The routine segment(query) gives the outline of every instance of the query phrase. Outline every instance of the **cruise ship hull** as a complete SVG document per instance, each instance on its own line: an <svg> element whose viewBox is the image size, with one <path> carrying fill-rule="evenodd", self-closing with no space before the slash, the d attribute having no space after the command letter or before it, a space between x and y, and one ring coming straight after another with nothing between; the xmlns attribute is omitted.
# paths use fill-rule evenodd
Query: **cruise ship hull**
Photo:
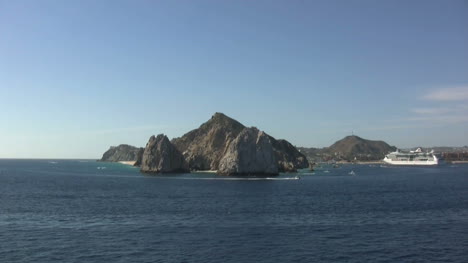
<svg viewBox="0 0 468 263"><path fill-rule="evenodd" d="M385 158L383 161L387 163L392 165L411 166L433 166L438 165L438 161L437 160L419 161L409 161L393 160Z"/></svg>

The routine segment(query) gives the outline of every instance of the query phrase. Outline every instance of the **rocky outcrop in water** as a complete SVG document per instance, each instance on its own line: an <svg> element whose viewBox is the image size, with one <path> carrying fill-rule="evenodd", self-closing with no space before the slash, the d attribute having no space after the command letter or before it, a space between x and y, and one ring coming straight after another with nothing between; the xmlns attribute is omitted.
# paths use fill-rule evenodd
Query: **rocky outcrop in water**
<svg viewBox="0 0 468 263"><path fill-rule="evenodd" d="M105 152L100 160L100 161L107 162L131 161L136 161L138 158L142 153L144 149L125 144L122 144L118 146L111 146L109 150Z"/></svg>
<svg viewBox="0 0 468 263"><path fill-rule="evenodd" d="M305 155L298 151L292 144L285 140L279 139L281 140L276 140L270 136L271 139L276 158L277 159L280 172L295 172L299 169L310 167L308 161Z"/></svg>
<svg viewBox="0 0 468 263"><path fill-rule="evenodd" d="M301 168L307 168L308 164L305 156L286 140L278 140L254 128L247 128L237 121L221 113L215 113L209 121L203 123L200 127L189 132L182 136L171 141L164 135L152 136L144 149L135 147L131 157L124 156L112 148L102 157L113 156L115 161L135 161L135 166L141 166L141 171L158 173L167 172L176 172L192 170L220 170L220 160L226 157L222 171L223 174L246 174L250 173L273 174L280 172L291 172ZM271 159L276 161L276 168L269 167ZM273 159L270 158L270 148L273 152ZM255 139L255 147L253 138L258 138L258 143ZM250 156L248 159L243 156ZM254 158L247 161L250 157Z"/></svg>
<svg viewBox="0 0 468 263"><path fill-rule="evenodd" d="M252 174L261 175L277 175L279 171L274 149L271 141L271 137L256 128L244 128L240 133L229 145L224 155L221 159L219 165L218 174L225 175L248 175Z"/></svg>
<svg viewBox="0 0 468 263"><path fill-rule="evenodd" d="M134 166L141 166L143 155L145 148L140 148L139 152L137 154L137 158L134 164Z"/></svg>
<svg viewBox="0 0 468 263"><path fill-rule="evenodd" d="M245 127L245 126L233 119L221 113L215 113L210 120L201 125L200 127L189 132L182 136L183 137L173 139L172 142L177 149L182 152L191 170L217 170L221 159L229 143L234 140Z"/></svg>
<svg viewBox="0 0 468 263"><path fill-rule="evenodd" d="M165 135L161 134L156 137L155 136L151 136L146 146L142 156L141 165L141 171L151 173L164 173L185 172L189 172L188 166L182 154L178 150L169 140Z"/></svg>
<svg viewBox="0 0 468 263"><path fill-rule="evenodd" d="M179 138L172 139L172 142L180 152L182 152L191 170L218 170L220 161L226 152L230 143L234 141L238 136L246 127L237 121L221 113L215 113L210 120L203 124L197 129L193 130ZM293 146L285 140L277 140L271 136L265 135L269 137L273 147L280 171L295 171L301 168L308 168L308 163L306 157L302 154Z"/></svg>

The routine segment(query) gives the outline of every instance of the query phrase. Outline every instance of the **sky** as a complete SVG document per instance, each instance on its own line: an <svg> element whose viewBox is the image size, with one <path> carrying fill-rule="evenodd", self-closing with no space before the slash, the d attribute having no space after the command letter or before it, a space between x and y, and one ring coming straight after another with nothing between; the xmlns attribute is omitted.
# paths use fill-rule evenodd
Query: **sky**
<svg viewBox="0 0 468 263"><path fill-rule="evenodd" d="M289 1L129 1L112 0L48 1L0 0L0 158L100 158L110 145L127 144L144 147L150 135L163 133L172 138L181 136L206 121L216 112L222 112L248 126L255 126L275 137L286 139L296 146L325 147L351 133L372 140L383 140L400 148L418 146L468 146L468 1L392 1Z"/></svg>

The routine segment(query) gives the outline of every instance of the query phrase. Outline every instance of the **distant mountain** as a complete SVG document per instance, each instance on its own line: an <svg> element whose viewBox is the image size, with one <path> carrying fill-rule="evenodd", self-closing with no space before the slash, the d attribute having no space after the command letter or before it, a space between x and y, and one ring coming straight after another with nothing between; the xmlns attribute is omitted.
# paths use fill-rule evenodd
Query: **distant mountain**
<svg viewBox="0 0 468 263"><path fill-rule="evenodd" d="M383 141L377 141L364 139L358 136L347 136L328 147L320 149L316 148L298 148L302 153L306 154L310 161L324 161L333 160L340 161L344 160L351 161L355 160L362 161L380 160L384 158L385 154L396 150L396 147L390 145Z"/></svg>
<svg viewBox="0 0 468 263"><path fill-rule="evenodd" d="M327 152L333 154L337 155L344 159L352 160L355 158L359 160L366 159L383 159L388 152L395 151L396 147L391 146L383 141L379 141L367 140L357 136L348 136L340 140L334 143L334 144L327 148Z"/></svg>
<svg viewBox="0 0 468 263"><path fill-rule="evenodd" d="M100 161L107 162L131 161L137 161L139 158L143 153L144 148L140 148L125 144L122 144L118 146L111 146L109 150L105 152L100 160Z"/></svg>
<svg viewBox="0 0 468 263"><path fill-rule="evenodd" d="M301 147L297 147L297 148L300 152L306 156L310 163L311 161L313 162L320 161L321 156L323 149L324 148L313 148Z"/></svg>

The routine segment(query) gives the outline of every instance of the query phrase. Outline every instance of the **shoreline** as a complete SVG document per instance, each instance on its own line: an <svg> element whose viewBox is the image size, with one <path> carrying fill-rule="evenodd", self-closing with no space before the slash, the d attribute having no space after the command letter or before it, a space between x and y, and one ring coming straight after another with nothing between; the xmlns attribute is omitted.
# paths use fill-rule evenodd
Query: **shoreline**
<svg viewBox="0 0 468 263"><path fill-rule="evenodd" d="M451 161L449 162L446 163L457 164L468 164L468 161Z"/></svg>
<svg viewBox="0 0 468 263"><path fill-rule="evenodd" d="M364 164L362 165L371 164L385 164L385 162L383 161L364 161L362 162L356 162L356 164Z"/></svg>
<svg viewBox="0 0 468 263"><path fill-rule="evenodd" d="M197 170L195 171L190 171L190 173L217 173L217 170Z"/></svg>
<svg viewBox="0 0 468 263"><path fill-rule="evenodd" d="M135 161L119 161L117 162L125 165L135 166L133 165L137 162Z"/></svg>
<svg viewBox="0 0 468 263"><path fill-rule="evenodd" d="M378 160L374 161L356 161L352 162L344 161L338 161L334 163L330 163L326 162L316 163L319 164L337 164L341 165L352 164L366 165L367 164L385 164L385 162L381 160Z"/></svg>

